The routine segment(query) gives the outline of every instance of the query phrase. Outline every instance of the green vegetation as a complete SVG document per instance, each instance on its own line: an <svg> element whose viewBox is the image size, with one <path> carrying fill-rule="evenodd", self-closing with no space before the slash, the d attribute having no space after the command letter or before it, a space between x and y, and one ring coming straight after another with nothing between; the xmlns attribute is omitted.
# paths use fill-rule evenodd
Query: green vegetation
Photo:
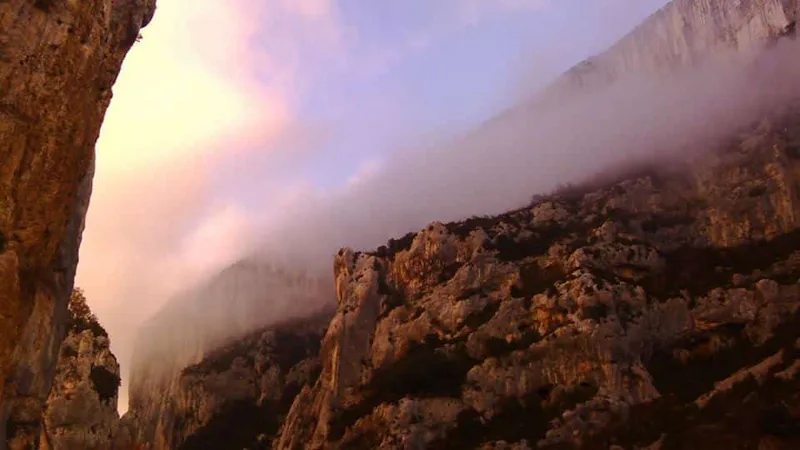
<svg viewBox="0 0 800 450"><path fill-rule="evenodd" d="M748 338L743 326L730 325L678 343L677 348L689 351L691 356L685 361L676 360L669 351L656 352L646 364L662 397L652 402L634 406L627 418L619 418L608 428L591 438L584 448L604 449L613 444L627 447L649 445L665 435L663 449L701 448L708 449L757 448L761 437L770 436L782 442L780 448L797 448L800 443L800 393L797 388L800 377L785 381L769 375L766 382L760 385L752 378L748 378L734 386L731 390L718 393L702 411L692 402L699 396L713 389L715 383L727 378L738 371L757 364L782 349L784 353L784 363L769 371L773 374L785 369L800 357L800 350L795 347L800 321L800 314L795 314L775 331L774 336L762 346L755 346Z"/></svg>
<svg viewBox="0 0 800 450"><path fill-rule="evenodd" d="M265 434L272 439L277 432L279 420L278 412L273 408L270 402L265 402L261 407L257 406L253 400L241 400L226 404L209 422L187 438L178 448L182 450L204 450L208 449L223 450L240 450L244 448L257 448L259 434Z"/></svg>
<svg viewBox="0 0 800 450"><path fill-rule="evenodd" d="M396 240L392 239L389 240L386 246L379 247L376 252L371 254L378 257L391 259L398 253L410 249L414 239L418 233L414 232L409 232L401 238Z"/></svg>

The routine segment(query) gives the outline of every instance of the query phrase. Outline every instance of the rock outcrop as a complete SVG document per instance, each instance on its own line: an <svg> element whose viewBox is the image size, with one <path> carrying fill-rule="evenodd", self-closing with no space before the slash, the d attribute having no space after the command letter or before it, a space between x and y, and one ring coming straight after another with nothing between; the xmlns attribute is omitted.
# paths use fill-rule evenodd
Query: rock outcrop
<svg viewBox="0 0 800 450"><path fill-rule="evenodd" d="M335 293L339 306L319 346L318 368L288 390L297 395L276 436L275 403L262 400L287 395L286 382L265 382L271 369L258 369L255 356L232 361L230 355L271 355L259 333L216 353L208 350L216 344L188 345L190 352L167 350L136 362L126 444L156 449L201 446L295 449L550 448L696 448L735 447L794 448L798 443L798 326L800 322L800 134L798 110L776 110L752 126L683 162L634 168L537 198L530 206L495 217L476 217L460 223L435 223L368 254L344 249L335 257ZM718 56L749 54L793 34L799 4L793 0L676 0L662 9L608 51L571 69L538 99L508 113L526 113L525 109L619 81L628 74L668 74ZM316 349L308 342L296 350L305 358ZM231 435L233 420L244 424L241 435ZM179 342L198 342L181 332Z"/></svg>
<svg viewBox="0 0 800 450"><path fill-rule="evenodd" d="M775 115L714 151L673 166L644 167L597 182L598 188L567 188L551 196L538 197L530 207L496 217L474 218L461 223L435 224L369 254L342 249L335 261L336 290L339 306L321 345L322 373L314 385L303 388L285 420L275 449L486 448L639 448L659 442L669 448L753 448L771 442L779 448L794 448L800 441L800 379L797 375L800 331L800 113L796 110Z"/></svg>
<svg viewBox="0 0 800 450"><path fill-rule="evenodd" d="M77 320L73 317L66 337L61 345L56 374L47 402L44 418L40 450L70 450L74 449L105 450L110 448L118 426L119 419L117 404L120 381L119 365L109 346L110 342L107 334L94 318L90 320Z"/></svg>
<svg viewBox="0 0 800 450"><path fill-rule="evenodd" d="M40 431L40 419L55 371L59 348L65 334L67 300L72 288L84 218L91 190L95 143L105 111L111 99L111 89L124 58L139 32L153 16L156 0L106 0L87 2L56 0L5 0L0 3L0 162L0 257L0 445L21 448L35 447Z"/></svg>

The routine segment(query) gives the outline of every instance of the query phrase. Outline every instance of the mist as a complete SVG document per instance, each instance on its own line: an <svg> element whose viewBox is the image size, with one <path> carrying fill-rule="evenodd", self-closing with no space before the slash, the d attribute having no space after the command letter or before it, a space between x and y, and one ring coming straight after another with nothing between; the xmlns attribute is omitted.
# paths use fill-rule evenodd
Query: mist
<svg viewBox="0 0 800 450"><path fill-rule="evenodd" d="M800 97L798 43L786 41L756 56L747 54L657 76L632 75L619 79L611 86L572 91L557 83L545 93L517 98L508 109L465 134L425 146L399 147L375 161L345 185L329 190L301 189L263 220L259 211L219 226L230 237L223 247L225 258L191 276L161 276L173 285L169 291L180 291L139 330L134 365L139 367L132 384L143 383L158 373L168 373L196 361L224 341L280 320L313 313L336 304L332 282L332 257L342 246L369 251L392 239L423 228L432 221L449 222L475 215L496 214L525 205L534 194L546 193L563 183L578 182L597 173L629 162L680 159L708 149L716 142L770 112L791 104ZM164 303L164 291L133 279L131 288L150 306ZM152 269L154 277L161 275L143 258L136 274ZM199 249L198 255L214 254L217 245ZM185 200L178 196L174 207L185 207ZM230 262L244 261L223 270ZM211 163L203 170L214 171ZM420 136L432 130L419 130Z"/></svg>
<svg viewBox="0 0 800 450"><path fill-rule="evenodd" d="M783 42L765 53L714 62L662 76L629 76L607 87L591 91L559 92L557 103L538 96L505 112L471 133L441 146L399 150L337 192L301 196L281 211L281 217L256 236L254 247L242 256L245 261L178 296L144 328L136 353L152 367L155 358L170 371L197 360L207 351L227 339L283 319L300 316L334 304L332 277L332 257L342 246L368 251L408 232L421 229L433 221L455 221L474 215L496 214L525 205L533 194L545 193L564 183L577 182L614 167L633 162L662 161L688 157L711 148L715 143L765 115L792 104L800 97L798 43ZM152 371L136 375L140 383L154 376Z"/></svg>
<svg viewBox="0 0 800 450"><path fill-rule="evenodd" d="M398 150L382 162L379 167L341 191L329 195L307 196L282 212L282 220L264 233L256 253L262 258L293 261L297 265L323 271L329 269L332 256L341 246L370 251L390 238L423 228L432 221L457 221L473 215L496 214L525 205L532 195L549 192L560 184L577 182L622 164L688 157L697 152L702 152L753 121L795 102L800 94L800 62L797 42L784 40L779 45L758 55L744 55L724 61L718 61L660 76L628 76L605 88L589 91L560 93L557 102L532 100L489 121L474 132L440 147Z"/></svg>

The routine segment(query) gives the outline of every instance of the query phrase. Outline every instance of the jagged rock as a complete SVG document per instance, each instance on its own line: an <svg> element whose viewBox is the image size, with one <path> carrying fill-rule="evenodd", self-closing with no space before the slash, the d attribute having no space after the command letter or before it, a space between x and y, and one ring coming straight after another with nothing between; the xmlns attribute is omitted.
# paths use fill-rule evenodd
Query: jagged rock
<svg viewBox="0 0 800 450"><path fill-rule="evenodd" d="M112 440L118 425L117 401L120 375L117 360L111 352L107 335L97 334L91 329L70 331L61 346L59 361L44 415L44 430L40 450L53 450L90 449L101 450L110 448Z"/></svg>
<svg viewBox="0 0 800 450"><path fill-rule="evenodd" d="M703 420L714 420L711 407L738 393L741 381L755 375L759 383L749 392L765 398L792 387L797 350L775 352L797 340L793 325L800 317L800 272L789 262L800 242L800 204L797 195L800 160L762 148L751 148L734 164L709 157L687 164L680 180L664 176L655 184L649 174L570 200L548 199L545 206L515 211L499 217L456 224L432 224L392 254L340 251L334 264L339 308L322 342L323 371L313 387L304 388L284 422L276 448L500 448L504 445L595 445L655 445L662 433L643 432L638 438L622 424L634 422L634 411L657 411L679 398L673 408L690 411L697 400ZM737 209L737 188L713 189L709 186L750 185L777 166L780 180L759 193L765 200ZM663 442L695 442L691 423L675 427L665 418ZM796 126L797 115L774 118L774 131ZM743 441L758 443L769 432L751 430ZM625 198L632 190L650 206L639 207ZM749 414L767 414L762 399ZM484 251L475 252L475 236L483 236ZM713 441L737 430L723 427ZM712 373L699 373L709 364L718 364ZM737 287L731 282L735 273L741 277ZM795 441L773 436L785 444Z"/></svg>
<svg viewBox="0 0 800 450"><path fill-rule="evenodd" d="M475 217L459 223L434 223L368 254L343 248L335 258L333 283L339 307L320 343L320 373L300 389L273 442L271 430L261 439L278 449L473 448L690 448L796 446L800 403L796 366L800 299L798 175L800 171L798 112L775 110L758 125L681 163L638 167L537 198L530 206L495 217ZM668 73L729 52L747 53L791 34L799 9L795 0L675 0L606 52L569 71L537 101L564 100L560 95L607 84L633 73ZM159 402L180 391L173 383L133 409L162 411L161 421L170 421L176 413ZM225 398L237 398L252 385L231 381ZM171 432L160 425L152 441L166 447ZM755 384L737 373L750 374L753 367L767 370ZM272 374L263 383L280 390ZM781 362L768 359L780 352ZM705 398L702 409L694 402Z"/></svg>
<svg viewBox="0 0 800 450"><path fill-rule="evenodd" d="M179 448L184 450L214 448L266 448L273 439L282 418L303 386L313 383L320 371L319 346L326 327L332 315L332 311L323 311L315 316L299 320L285 322L257 331L212 352L198 363L185 368L170 383L168 395L162 402L147 410L136 404L122 419L119 431L115 437L114 449L146 448Z"/></svg>
<svg viewBox="0 0 800 450"><path fill-rule="evenodd" d="M106 0L89 2L7 0L0 2L0 161L0 263L0 436L0 442L13 448L35 446L39 435L39 422L55 371L59 346L64 337L67 299L72 288L93 173L94 147L105 111L111 99L111 89L125 56L140 28L147 24L154 12L155 0Z"/></svg>

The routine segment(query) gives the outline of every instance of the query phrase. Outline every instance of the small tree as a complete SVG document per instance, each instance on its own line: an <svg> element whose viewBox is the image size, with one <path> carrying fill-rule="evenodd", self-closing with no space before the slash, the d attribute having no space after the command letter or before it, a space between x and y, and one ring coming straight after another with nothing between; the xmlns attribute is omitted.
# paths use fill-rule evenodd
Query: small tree
<svg viewBox="0 0 800 450"><path fill-rule="evenodd" d="M89 307L83 290L79 287L75 287L71 293L68 305L68 309L70 328L81 331L85 329L90 329L96 335L107 336L107 332L99 323L97 318Z"/></svg>
<svg viewBox="0 0 800 450"><path fill-rule="evenodd" d="M71 293L68 308L71 319L75 321L90 322L96 322L97 320L96 316L92 313L89 307L83 290L79 287L75 287Z"/></svg>

